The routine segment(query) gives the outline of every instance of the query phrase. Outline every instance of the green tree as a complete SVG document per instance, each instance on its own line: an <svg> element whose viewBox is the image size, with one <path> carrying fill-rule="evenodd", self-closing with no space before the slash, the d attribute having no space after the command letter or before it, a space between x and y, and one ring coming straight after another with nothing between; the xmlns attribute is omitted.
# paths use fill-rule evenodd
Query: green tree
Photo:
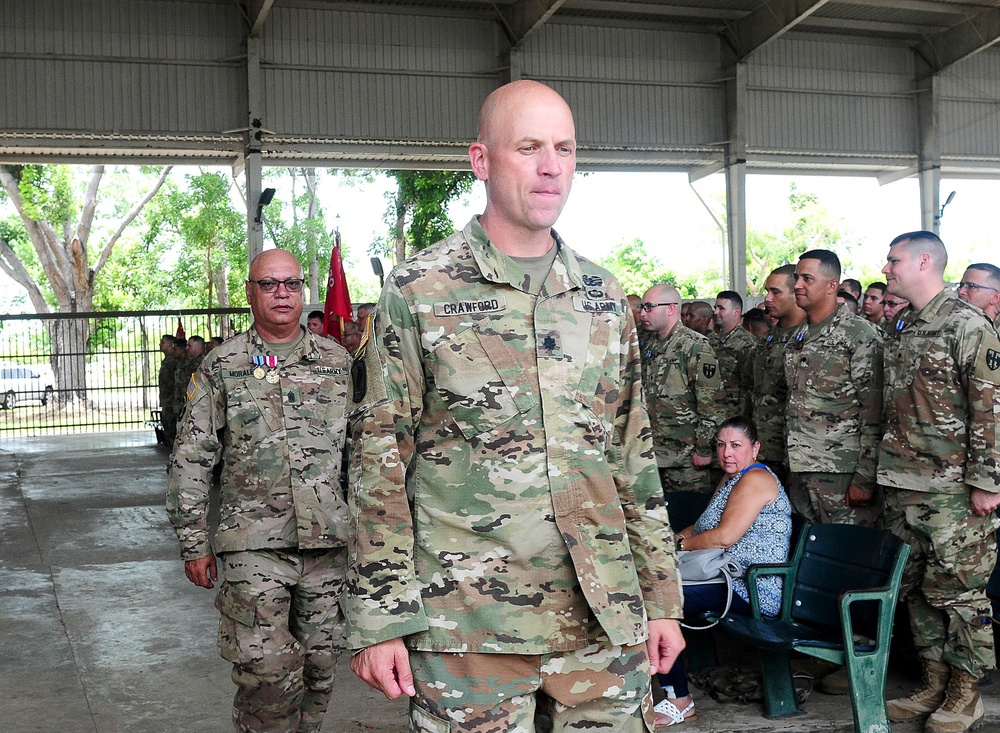
<svg viewBox="0 0 1000 733"><path fill-rule="evenodd" d="M146 242L171 240L178 259L170 272L171 305L202 308L245 306L246 300L242 285L247 269L247 258L245 214L237 209L234 203L231 178L224 173L208 172L185 176L185 188L172 187L166 195L160 198L149 216L150 224Z"/></svg>
<svg viewBox="0 0 1000 733"><path fill-rule="evenodd" d="M705 271L679 276L669 269L654 255L649 252L644 242L639 239L623 240L612 247L608 255L599 259L596 263L613 273L622 285L626 293L642 296L653 284L669 283L675 286L683 298L695 298L707 288L716 292L720 289L721 279L716 272Z"/></svg>
<svg viewBox="0 0 1000 733"><path fill-rule="evenodd" d="M389 203L384 220L391 227L387 236L373 243L373 250L384 255L394 254L397 262L453 233L455 229L448 214L448 206L454 201L469 193L476 178L473 173L466 171L426 171L394 170L385 173L395 180L397 187L395 193L389 195Z"/></svg>
<svg viewBox="0 0 1000 733"><path fill-rule="evenodd" d="M766 232L748 225L747 240L747 290L749 295L763 295L763 285L770 272L781 265L795 263L803 252L816 248L827 249L837 253L847 271L851 264L851 251L861 244L861 239L852 233L841 229L840 224L821 203L815 194L800 192L794 182L790 186L788 200L788 211L789 221L780 232Z"/></svg>
<svg viewBox="0 0 1000 733"><path fill-rule="evenodd" d="M114 177L130 177L132 195L126 200L115 200L103 208L108 222L98 215L101 185L105 175L105 165L92 166L88 177L78 176L70 166L0 165L0 202L11 205L15 213L6 218L0 230L0 268L25 289L37 313L89 312L95 309L96 283L122 236L164 184L171 168L139 168L140 176L135 175L136 169L113 169ZM59 398L86 399L85 356L92 331L86 319L51 321L48 327L53 349L52 367L61 390ZM99 246L92 250L92 233Z"/></svg>

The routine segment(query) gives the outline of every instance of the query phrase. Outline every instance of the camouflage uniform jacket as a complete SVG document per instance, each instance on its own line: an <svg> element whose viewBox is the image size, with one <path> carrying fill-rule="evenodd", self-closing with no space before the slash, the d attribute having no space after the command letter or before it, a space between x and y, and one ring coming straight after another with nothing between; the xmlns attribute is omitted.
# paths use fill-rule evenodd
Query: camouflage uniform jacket
<svg viewBox="0 0 1000 733"><path fill-rule="evenodd" d="M198 369L204 357L187 355L177 361L174 374L174 409L178 419L182 419L187 403L187 390L192 376Z"/></svg>
<svg viewBox="0 0 1000 733"><path fill-rule="evenodd" d="M718 425L724 418L725 400L717 358L708 338L686 327L678 321L665 339L650 338L642 365L643 389L653 431L653 442L658 467L673 468L691 466L691 456L695 451L706 456L714 455L714 440Z"/></svg>
<svg viewBox="0 0 1000 733"><path fill-rule="evenodd" d="M348 390L350 358L338 343L306 333L302 343L277 367L280 381L274 384L254 376L252 357L269 353L254 328L211 351L193 377L187 389L188 404L170 463L167 496L167 512L179 536L184 561L209 555L207 513L213 466L222 458L220 523L212 544L216 553L252 549L292 548L311 549L343 546L346 541L347 511L339 480L346 429L345 407Z"/></svg>
<svg viewBox="0 0 1000 733"><path fill-rule="evenodd" d="M752 334L738 324L726 334L713 333L709 336L709 340L718 360L722 386L725 397L725 405L723 409L723 419L736 415L749 414L749 396L745 392L744 376L746 365L759 342Z"/></svg>
<svg viewBox="0 0 1000 733"><path fill-rule="evenodd" d="M166 354L163 359L160 366L158 380L159 403L161 409L173 410L174 389L175 387L174 383L176 371L177 359L173 354Z"/></svg>
<svg viewBox="0 0 1000 733"><path fill-rule="evenodd" d="M917 313L908 306L898 314L904 327L887 335L885 351L885 434L880 449L878 479L882 484L903 489L956 495L976 487L992 492L1000 492L1000 470L998 448L1000 425L1000 344L996 332L978 309L958 299L952 291L942 291Z"/></svg>
<svg viewBox="0 0 1000 733"><path fill-rule="evenodd" d="M795 472L853 473L851 484L870 494L875 488L876 463L882 431L883 341L875 327L865 320L852 314L841 303L827 320L811 330L808 321L802 323L785 353L785 369L788 394L786 425L789 468Z"/></svg>
<svg viewBox="0 0 1000 733"><path fill-rule="evenodd" d="M785 354L798 331L798 327L783 328L775 325L755 348L746 366L751 378L747 380L752 417L756 425L761 445L759 459L768 463L787 465L787 449L785 441L785 430L788 389L784 366Z"/></svg>
<svg viewBox="0 0 1000 733"><path fill-rule="evenodd" d="M356 649L405 635L411 649L530 654L585 647L589 622L595 617L614 644L637 644L647 637L647 618L680 617L682 610L670 529L653 457L649 426L640 396L637 342L623 291L607 272L574 254L557 237L557 256L538 296L524 290L521 267L493 247L475 218L466 228L394 268L384 287L372 340L364 345L367 388L351 418L352 449L348 495L351 518L347 595L348 645Z"/></svg>

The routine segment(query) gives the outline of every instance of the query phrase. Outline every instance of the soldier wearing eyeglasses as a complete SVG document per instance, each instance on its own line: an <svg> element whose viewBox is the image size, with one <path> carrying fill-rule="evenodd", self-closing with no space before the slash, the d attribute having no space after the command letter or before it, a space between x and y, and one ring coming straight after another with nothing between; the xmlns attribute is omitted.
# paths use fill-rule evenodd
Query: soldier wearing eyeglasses
<svg viewBox="0 0 1000 733"><path fill-rule="evenodd" d="M962 300L976 306L982 310L993 323L995 328L1000 329L1000 267L987 263L975 263L968 266L958 286L958 297Z"/></svg>
<svg viewBox="0 0 1000 733"><path fill-rule="evenodd" d="M351 360L341 345L301 328L303 278L301 265L288 251L267 250L252 261L245 291L255 320L251 328L212 351L188 383L186 409L169 469L167 511L179 537L187 578L196 585L211 589L217 578L217 553L224 577L215 604L221 614L218 641L221 655L233 665L232 679L238 687L232 716L237 731L319 731L327 708L345 628L339 602L345 576L347 511L339 477L346 430L345 408ZM220 522L210 543L207 515L213 468L222 460Z"/></svg>
<svg viewBox="0 0 1000 733"><path fill-rule="evenodd" d="M684 326L680 321L678 290L669 284L658 284L647 290L640 305L640 321L651 334L642 363L643 390L653 433L653 446L664 491L697 491L709 493L713 488L709 469L712 461L712 448L718 424L724 419L725 400L718 360L708 338Z"/></svg>

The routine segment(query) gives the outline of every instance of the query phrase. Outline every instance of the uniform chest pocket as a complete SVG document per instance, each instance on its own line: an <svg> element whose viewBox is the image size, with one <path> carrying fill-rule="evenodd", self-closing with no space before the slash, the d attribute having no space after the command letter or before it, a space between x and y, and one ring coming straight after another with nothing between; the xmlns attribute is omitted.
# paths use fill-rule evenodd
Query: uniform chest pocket
<svg viewBox="0 0 1000 733"><path fill-rule="evenodd" d="M501 334L487 327L475 326L458 334L438 346L433 352L432 371L438 394L443 401L456 425L467 439L483 434L507 422L538 403L538 397L528 386L523 367Z"/></svg>
<svg viewBox="0 0 1000 733"><path fill-rule="evenodd" d="M260 427L264 417L263 411L245 384L241 382L231 386L228 390L227 403L227 424L232 431L244 434L249 433Z"/></svg>

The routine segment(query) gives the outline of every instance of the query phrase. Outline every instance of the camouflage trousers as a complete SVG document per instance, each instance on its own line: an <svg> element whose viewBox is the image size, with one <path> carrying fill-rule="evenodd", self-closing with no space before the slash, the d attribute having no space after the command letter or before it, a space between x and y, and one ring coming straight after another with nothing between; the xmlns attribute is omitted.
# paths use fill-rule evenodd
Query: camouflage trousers
<svg viewBox="0 0 1000 733"><path fill-rule="evenodd" d="M177 430L177 416L172 405L161 405L161 421L163 428L167 448L171 449L176 438Z"/></svg>
<svg viewBox="0 0 1000 733"><path fill-rule="evenodd" d="M997 561L997 546L995 536L998 521L995 512L981 518L972 511L968 494L941 494L886 488L885 526L911 545L911 550L902 583L900 598L907 603L912 633L919 656L963 669L977 678L996 666L990 602L984 590Z"/></svg>
<svg viewBox="0 0 1000 733"><path fill-rule="evenodd" d="M659 473L664 493L680 491L693 491L703 493L711 493L715 489L709 468L699 469L690 465L679 467L659 467Z"/></svg>
<svg viewBox="0 0 1000 733"><path fill-rule="evenodd" d="M600 630L583 649L539 655L524 655L409 651L416 691L410 706L412 732L419 733L533 733L536 709L551 718L553 731L600 731L608 733L650 733L654 730L649 665L645 645L614 647Z"/></svg>
<svg viewBox="0 0 1000 733"><path fill-rule="evenodd" d="M340 603L346 568L346 548L326 550L256 550L225 553L220 556L224 579L215 603L221 614L218 642L221 656L234 665L232 678L238 689L234 699L233 720L235 729L243 733L315 733L320 731L334 683L336 663L343 648L345 625Z"/></svg>
<svg viewBox="0 0 1000 733"><path fill-rule="evenodd" d="M868 505L862 506L847 506L845 499L847 491L853 477L852 473L790 472L788 479L787 493L794 510L811 523L818 524L829 523L848 524L867 527L875 527L883 512L882 488L876 488Z"/></svg>

